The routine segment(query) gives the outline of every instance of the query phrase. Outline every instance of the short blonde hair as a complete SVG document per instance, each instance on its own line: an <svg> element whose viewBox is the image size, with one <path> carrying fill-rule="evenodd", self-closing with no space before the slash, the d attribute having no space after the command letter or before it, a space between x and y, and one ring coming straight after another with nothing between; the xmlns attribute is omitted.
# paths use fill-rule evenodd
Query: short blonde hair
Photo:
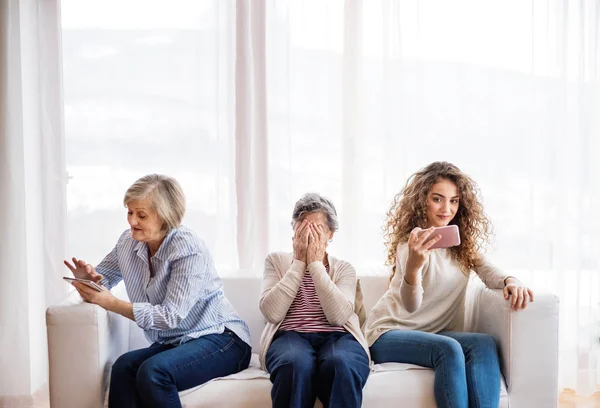
<svg viewBox="0 0 600 408"><path fill-rule="evenodd" d="M163 223L163 229L168 232L172 229L180 226L185 212L186 203L184 194L180 185L174 178L163 175L155 174L150 174L139 179L126 191L123 202L126 208L131 201L140 200L149 201Z"/></svg>

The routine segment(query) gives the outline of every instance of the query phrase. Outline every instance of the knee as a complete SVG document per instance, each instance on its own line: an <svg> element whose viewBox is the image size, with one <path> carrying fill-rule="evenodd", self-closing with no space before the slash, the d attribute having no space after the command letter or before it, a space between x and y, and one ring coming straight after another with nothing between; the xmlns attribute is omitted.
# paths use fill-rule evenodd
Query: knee
<svg viewBox="0 0 600 408"><path fill-rule="evenodd" d="M118 376L135 374L137 370L137 364L133 360L129 358L128 354L126 353L117 358L117 359L112 366L111 371L111 378L118 378Z"/></svg>
<svg viewBox="0 0 600 408"><path fill-rule="evenodd" d="M347 380L351 380L354 378L363 377L360 373L360 368L357 362L350 361L339 355L334 355L322 361L319 368L320 375L325 378L331 378L335 377Z"/></svg>
<svg viewBox="0 0 600 408"><path fill-rule="evenodd" d="M435 347L436 355L438 361L442 360L453 363L458 364L464 365L465 359L461 344L456 340L452 338L443 336L439 336L438 340Z"/></svg>
<svg viewBox="0 0 600 408"><path fill-rule="evenodd" d="M169 372L157 362L152 359L148 359L140 366L137 372L136 377L136 383L138 387L142 387L154 384L166 384L172 382L171 376Z"/></svg>
<svg viewBox="0 0 600 408"><path fill-rule="evenodd" d="M348 358L345 359L340 353L335 353L322 360L320 367L321 367L321 370L328 372L346 372L352 370L352 365Z"/></svg>
<svg viewBox="0 0 600 408"><path fill-rule="evenodd" d="M350 353L346 353L342 352L333 354L322 360L320 366L320 370L323 374L350 377L356 376L365 378L365 382L370 370L367 357L365 352L361 350L364 355L363 359L361 355Z"/></svg>
<svg viewBox="0 0 600 408"><path fill-rule="evenodd" d="M296 375L306 376L311 375L315 368L315 364L314 357L303 353L288 352L281 354L272 356L270 367L270 371L273 373L287 375L291 376Z"/></svg>
<svg viewBox="0 0 600 408"><path fill-rule="evenodd" d="M474 333L473 335L475 339L472 343L471 347L473 352L477 354L488 356L493 356L497 355L497 348L496 343L493 337L489 335L480 333Z"/></svg>

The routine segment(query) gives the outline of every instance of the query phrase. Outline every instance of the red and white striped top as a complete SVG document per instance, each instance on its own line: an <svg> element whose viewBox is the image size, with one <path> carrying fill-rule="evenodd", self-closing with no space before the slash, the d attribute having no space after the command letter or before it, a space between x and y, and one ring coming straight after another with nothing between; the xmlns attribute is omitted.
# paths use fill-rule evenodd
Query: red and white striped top
<svg viewBox="0 0 600 408"><path fill-rule="evenodd" d="M302 332L330 332L335 331L340 332L347 331L341 326L333 326L328 322L318 298L313 280L309 272L305 271L304 275L296 296L293 301L284 319L279 328L279 330ZM329 265L325 265L326 270L329 274Z"/></svg>

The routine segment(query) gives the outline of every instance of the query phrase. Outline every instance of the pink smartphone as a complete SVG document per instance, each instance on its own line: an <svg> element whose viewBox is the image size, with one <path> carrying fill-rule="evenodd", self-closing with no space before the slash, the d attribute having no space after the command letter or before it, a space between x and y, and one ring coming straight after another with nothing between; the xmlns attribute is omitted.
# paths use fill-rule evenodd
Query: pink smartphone
<svg viewBox="0 0 600 408"><path fill-rule="evenodd" d="M459 245L461 241L460 242L460 237L459 230L457 225L447 225L449 226L435 228L433 232L430 234L430 238L428 240L441 234L441 239L433 245L430 249L447 248ZM418 232L418 236L421 236L426 230Z"/></svg>

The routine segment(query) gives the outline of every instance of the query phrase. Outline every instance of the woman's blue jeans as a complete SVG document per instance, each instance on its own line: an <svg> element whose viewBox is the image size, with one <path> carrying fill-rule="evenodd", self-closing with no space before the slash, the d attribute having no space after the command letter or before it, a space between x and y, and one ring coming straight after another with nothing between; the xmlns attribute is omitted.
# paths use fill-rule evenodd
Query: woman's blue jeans
<svg viewBox="0 0 600 408"><path fill-rule="evenodd" d="M207 335L176 346L155 343L148 348L132 351L124 354L117 359L112 368L109 398L109 408L181 408L178 392L197 386L217 377L226 376L240 371L248 367L251 356L251 347L244 342L234 333L226 329L224 333Z"/></svg>
<svg viewBox="0 0 600 408"><path fill-rule="evenodd" d="M370 371L368 356L361 344L349 333L341 332L303 333L291 331L278 331L266 354L266 364L273 385L271 393L273 408L313 408L317 396L325 408L360 408L362 403L362 389L366 382Z"/></svg>
<svg viewBox="0 0 600 408"><path fill-rule="evenodd" d="M500 371L496 344L491 336L478 333L444 332L434 334L411 330L392 330L380 336L370 349L372 358L375 363L392 362L409 363L431 368L435 370L434 393L437 405L441 408L498 408L500 389Z"/></svg>

